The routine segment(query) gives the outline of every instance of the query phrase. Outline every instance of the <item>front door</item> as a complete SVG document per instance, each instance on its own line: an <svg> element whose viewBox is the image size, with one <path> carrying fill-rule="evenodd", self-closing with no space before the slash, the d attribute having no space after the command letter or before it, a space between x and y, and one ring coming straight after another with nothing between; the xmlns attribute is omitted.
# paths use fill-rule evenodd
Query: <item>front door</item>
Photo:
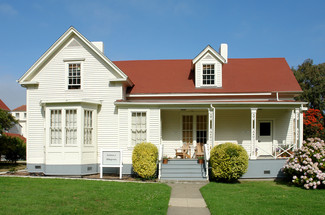
<svg viewBox="0 0 325 215"><path fill-rule="evenodd" d="M258 126L257 133L258 131L257 142L257 149L258 147L257 155L259 156L272 155L273 137L273 121L271 120L261 120L258 122Z"/></svg>

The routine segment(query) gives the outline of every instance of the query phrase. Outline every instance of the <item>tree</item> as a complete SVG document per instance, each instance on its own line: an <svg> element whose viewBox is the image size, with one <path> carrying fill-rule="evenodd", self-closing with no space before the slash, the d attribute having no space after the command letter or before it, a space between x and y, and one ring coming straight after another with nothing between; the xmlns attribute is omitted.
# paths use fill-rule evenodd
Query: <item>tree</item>
<svg viewBox="0 0 325 215"><path fill-rule="evenodd" d="M14 119L14 117L7 111L0 109L0 135L2 134L3 130L9 130L14 124L18 123L18 121Z"/></svg>
<svg viewBox="0 0 325 215"><path fill-rule="evenodd" d="M320 110L316 109L309 109L308 111L304 113L304 139L307 140L308 138L312 138L316 137L320 138L324 140L325 136L325 130L323 125L324 123L324 118L322 115Z"/></svg>
<svg viewBox="0 0 325 215"><path fill-rule="evenodd" d="M300 96L296 98L296 100L309 102L308 103L309 108L321 110L321 113L324 117L325 109L325 105L324 101L325 95L325 63L320 64L316 65L313 64L313 60L307 59L300 65L299 65L297 69L291 68L295 76L303 91L303 92Z"/></svg>

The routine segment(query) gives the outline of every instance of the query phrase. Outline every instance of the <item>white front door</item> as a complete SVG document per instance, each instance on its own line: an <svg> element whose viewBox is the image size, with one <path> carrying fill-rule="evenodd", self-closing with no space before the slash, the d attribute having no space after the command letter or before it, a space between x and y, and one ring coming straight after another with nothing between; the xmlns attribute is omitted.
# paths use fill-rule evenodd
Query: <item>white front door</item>
<svg viewBox="0 0 325 215"><path fill-rule="evenodd" d="M257 156L266 155L272 155L273 137L273 121L271 120L260 120L258 121L257 132L257 146L258 150L257 152Z"/></svg>

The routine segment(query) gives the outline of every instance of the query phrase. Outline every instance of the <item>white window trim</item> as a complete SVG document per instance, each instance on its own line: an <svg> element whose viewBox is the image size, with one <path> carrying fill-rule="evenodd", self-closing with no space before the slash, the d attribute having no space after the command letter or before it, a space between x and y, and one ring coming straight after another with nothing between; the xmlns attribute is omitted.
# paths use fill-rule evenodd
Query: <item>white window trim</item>
<svg viewBox="0 0 325 215"><path fill-rule="evenodd" d="M213 87L217 86L217 82L216 75L217 77L216 66L216 62L214 61L203 61L205 62L201 62L201 87ZM204 65L213 65L214 67L214 84L203 84L203 69Z"/></svg>
<svg viewBox="0 0 325 215"><path fill-rule="evenodd" d="M197 144L197 133L196 135L197 129L197 116L200 115L206 115L207 117L207 134L209 133L209 116L207 112L201 111L203 112L192 112L186 113L188 112L183 112L179 115L181 115L179 123L179 128L181 132L180 141L179 140L180 144L179 146L182 146L183 144L183 138L182 134L183 128L182 130L183 122L183 116L187 116L189 115L193 116L193 145L191 147L195 148ZM210 142L209 136L208 134L207 136L207 144L209 140Z"/></svg>
<svg viewBox="0 0 325 215"><path fill-rule="evenodd" d="M46 138L47 138L46 142L49 147L80 147L82 132L83 134L81 123L81 118L80 113L82 112L83 108L80 106L52 106L46 108L46 134L47 132ZM66 141L66 110L77 110L77 144L71 145L73 144L67 144ZM51 110L61 110L61 144L57 144L55 145L51 144Z"/></svg>
<svg viewBox="0 0 325 215"><path fill-rule="evenodd" d="M95 139L95 134L96 120L95 122L96 116L95 118L96 114L96 111L93 109L87 108L83 108L82 111L83 112L82 115L82 134L83 132L82 139L82 143L80 143L84 146L82 147L92 147L96 144L94 144L96 140ZM84 132L85 128L84 126L84 122L85 118L84 117L84 112L87 111L91 111L92 113L92 140L91 144L85 144L84 135L85 135Z"/></svg>
<svg viewBox="0 0 325 215"><path fill-rule="evenodd" d="M145 112L146 114L146 142L150 142L149 137L150 137L149 132L150 132L149 125L149 120L150 116L149 111L150 113L149 109L129 109L128 112L128 145L128 149L133 149L135 145L132 144L132 130L131 132L132 126L132 113L137 112Z"/></svg>
<svg viewBox="0 0 325 215"><path fill-rule="evenodd" d="M84 70L83 61L72 61L74 60L66 61L68 60L64 61L65 63L65 90L70 92L83 90L84 75L84 71L82 70ZM80 64L80 89L68 89L69 81L69 64Z"/></svg>

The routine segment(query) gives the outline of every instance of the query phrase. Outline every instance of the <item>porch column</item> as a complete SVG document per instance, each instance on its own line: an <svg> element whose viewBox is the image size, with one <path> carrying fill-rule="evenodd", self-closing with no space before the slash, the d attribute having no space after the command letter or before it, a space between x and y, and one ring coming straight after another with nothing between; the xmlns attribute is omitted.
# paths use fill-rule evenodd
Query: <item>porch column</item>
<svg viewBox="0 0 325 215"><path fill-rule="evenodd" d="M212 105L211 108L209 110L209 141L210 139L209 143L212 147L215 140L215 109Z"/></svg>
<svg viewBox="0 0 325 215"><path fill-rule="evenodd" d="M251 108L251 146L250 155L250 159L256 159L256 120L257 108Z"/></svg>
<svg viewBox="0 0 325 215"><path fill-rule="evenodd" d="M300 110L299 115L299 141L298 148L301 148L303 143L303 110Z"/></svg>
<svg viewBox="0 0 325 215"><path fill-rule="evenodd" d="M294 138L293 136L294 140L294 149L295 149L300 146L298 146L298 140L300 139L299 124L300 126L299 120L300 116L300 112L299 108L295 108L294 117Z"/></svg>

